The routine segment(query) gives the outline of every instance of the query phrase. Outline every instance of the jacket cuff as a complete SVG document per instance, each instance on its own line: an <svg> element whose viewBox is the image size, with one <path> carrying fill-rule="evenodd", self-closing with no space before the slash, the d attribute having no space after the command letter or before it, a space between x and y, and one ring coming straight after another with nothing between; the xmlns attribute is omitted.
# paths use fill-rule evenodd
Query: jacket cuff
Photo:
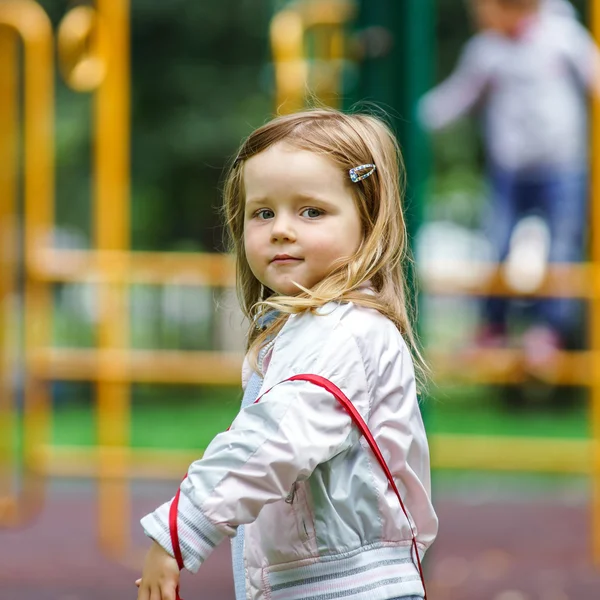
<svg viewBox="0 0 600 600"><path fill-rule="evenodd" d="M185 494L181 492L178 509L178 532L180 549L186 570L195 573L217 545L226 537L225 533L217 528L196 506L191 503ZM169 526L169 512L172 501L164 504L151 513L142 518L140 522L146 535L155 541L168 553L174 557Z"/></svg>

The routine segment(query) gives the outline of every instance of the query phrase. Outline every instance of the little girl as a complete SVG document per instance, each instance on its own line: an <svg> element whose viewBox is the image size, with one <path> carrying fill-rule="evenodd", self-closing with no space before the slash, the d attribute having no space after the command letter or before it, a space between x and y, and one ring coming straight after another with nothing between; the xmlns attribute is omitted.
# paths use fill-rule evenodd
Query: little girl
<svg viewBox="0 0 600 600"><path fill-rule="evenodd" d="M417 400L413 357L421 365L409 319L402 264L407 242L401 202L401 156L392 133L377 117L319 109L276 118L251 134L242 146L230 170L225 190L226 216L237 259L237 285L242 307L251 324L243 376L245 392L241 411L228 431L216 436L202 458L191 465L176 497L141 520L145 533L154 541L145 559L137 600L176 600L180 567L195 572L223 538L232 537L236 600L414 599L426 597L420 560L437 534L437 520L430 498L429 450ZM381 452L368 444L369 429Z"/></svg>

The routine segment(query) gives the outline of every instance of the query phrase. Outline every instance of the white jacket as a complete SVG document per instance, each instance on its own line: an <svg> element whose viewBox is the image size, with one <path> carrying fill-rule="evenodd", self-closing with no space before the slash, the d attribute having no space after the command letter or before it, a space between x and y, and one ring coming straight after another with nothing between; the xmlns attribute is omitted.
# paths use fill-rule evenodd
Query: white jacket
<svg viewBox="0 0 600 600"><path fill-rule="evenodd" d="M331 304L314 313L291 316L276 338L261 392L261 401L241 411L229 431L216 436L201 459L189 466L188 477L181 485L178 519L179 541L186 569L195 572L217 544L235 534L237 525L245 524L246 591L248 600L277 600L322 599L349 595L354 600L384 600L404 596L423 596L423 588L411 555L411 528L375 457L345 411L328 392L306 381L278 383L296 374L317 374L330 380L344 392L367 422L393 475L413 522L421 556L433 541L439 524L430 500L430 467L427 441L416 396L414 372L410 353L395 326L378 312L348 304ZM169 536L169 501L141 520L146 533L173 555Z"/></svg>

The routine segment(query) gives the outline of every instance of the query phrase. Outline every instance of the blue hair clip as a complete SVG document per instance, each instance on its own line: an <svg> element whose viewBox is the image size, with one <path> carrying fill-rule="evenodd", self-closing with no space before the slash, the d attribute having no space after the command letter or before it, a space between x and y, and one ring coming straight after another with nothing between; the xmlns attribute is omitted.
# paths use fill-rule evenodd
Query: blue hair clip
<svg viewBox="0 0 600 600"><path fill-rule="evenodd" d="M368 177L374 173L376 169L376 164L364 164L353 168L349 169L349 174L352 182L356 183Z"/></svg>

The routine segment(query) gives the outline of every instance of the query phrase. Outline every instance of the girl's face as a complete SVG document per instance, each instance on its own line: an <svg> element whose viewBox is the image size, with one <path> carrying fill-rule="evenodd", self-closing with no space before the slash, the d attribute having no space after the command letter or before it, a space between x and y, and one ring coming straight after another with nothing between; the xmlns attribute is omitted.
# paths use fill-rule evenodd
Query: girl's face
<svg viewBox="0 0 600 600"><path fill-rule="evenodd" d="M504 35L510 35L519 24L522 19L530 13L532 9L523 8L518 6L505 5L498 0L471 0L473 10L477 27L484 30L492 30Z"/></svg>
<svg viewBox="0 0 600 600"><path fill-rule="evenodd" d="M362 240L362 226L350 187L350 179L327 157L304 150L299 150L284 142L279 142L247 160L244 169L245 204L244 241L246 258L255 277L266 287L282 295L297 295L301 291L293 284L296 282L309 289L325 278L333 270L336 260L354 255Z"/></svg>

